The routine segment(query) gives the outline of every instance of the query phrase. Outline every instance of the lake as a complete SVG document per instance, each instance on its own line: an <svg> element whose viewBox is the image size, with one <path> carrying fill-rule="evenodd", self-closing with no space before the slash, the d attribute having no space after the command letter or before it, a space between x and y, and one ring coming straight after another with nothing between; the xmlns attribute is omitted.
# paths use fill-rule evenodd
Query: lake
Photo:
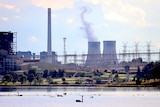
<svg viewBox="0 0 160 107"><path fill-rule="evenodd" d="M0 87L0 107L37 107L88 107L138 107L159 107L160 103L160 90L159 88L151 87L139 87L141 88L133 87L108 87L104 88L90 87L44 87L40 86L42 87L31 86L33 87L28 86L22 87L18 86L16 87ZM82 100L82 94L83 96L83 102L76 102L76 100ZM18 94L22 95L24 96L18 96Z"/></svg>

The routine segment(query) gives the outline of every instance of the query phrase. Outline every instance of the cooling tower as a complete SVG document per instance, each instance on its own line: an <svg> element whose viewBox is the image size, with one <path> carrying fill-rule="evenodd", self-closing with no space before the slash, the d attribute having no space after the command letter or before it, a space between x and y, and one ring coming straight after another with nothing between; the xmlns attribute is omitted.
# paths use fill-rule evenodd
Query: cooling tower
<svg viewBox="0 0 160 107"><path fill-rule="evenodd" d="M88 67L98 67L101 59L100 48L100 42L88 42L88 53L86 61L86 64L84 64Z"/></svg>
<svg viewBox="0 0 160 107"><path fill-rule="evenodd" d="M103 56L102 57L103 63L107 65L108 64L117 64L118 62L116 52L116 41L103 41Z"/></svg>

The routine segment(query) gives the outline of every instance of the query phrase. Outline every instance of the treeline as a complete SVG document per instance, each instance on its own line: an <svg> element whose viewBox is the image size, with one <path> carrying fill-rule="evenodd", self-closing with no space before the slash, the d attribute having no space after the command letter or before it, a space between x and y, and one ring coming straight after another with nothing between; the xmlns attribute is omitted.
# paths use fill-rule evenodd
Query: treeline
<svg viewBox="0 0 160 107"><path fill-rule="evenodd" d="M30 86L34 81L34 84L40 84L38 85L42 84L44 79L47 79L45 80L49 83L47 84L56 84L56 82L53 82L53 78L63 78L65 75L65 71L62 69L57 70L59 71L54 70L52 71L44 70L43 73L40 73L35 70L37 69L31 69L26 72L24 72L20 74L13 72L8 72L5 74L4 75L1 82L2 83L6 84L12 82L14 85L17 82L21 82L19 83L24 84L28 82L30 83Z"/></svg>
<svg viewBox="0 0 160 107"><path fill-rule="evenodd" d="M136 84L141 84L142 80L145 82L146 82L151 79L155 79L153 80L157 79L160 79L160 62L152 62L148 63L148 64L144 66L142 70L140 70L140 67L138 67L136 75L134 79L136 80Z"/></svg>

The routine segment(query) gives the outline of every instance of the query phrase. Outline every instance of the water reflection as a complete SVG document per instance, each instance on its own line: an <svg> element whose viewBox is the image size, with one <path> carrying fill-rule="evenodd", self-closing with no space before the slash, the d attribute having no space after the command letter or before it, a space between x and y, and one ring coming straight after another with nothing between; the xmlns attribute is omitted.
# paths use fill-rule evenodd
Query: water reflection
<svg viewBox="0 0 160 107"><path fill-rule="evenodd" d="M47 92L74 92L72 91L77 92L81 91L86 92L95 92L99 91L97 92L113 91L160 91L160 88L158 87L61 87L55 86L57 87L51 86L53 87L49 86L1 86L0 88L0 92L6 92L21 91L40 91L44 92L42 91Z"/></svg>

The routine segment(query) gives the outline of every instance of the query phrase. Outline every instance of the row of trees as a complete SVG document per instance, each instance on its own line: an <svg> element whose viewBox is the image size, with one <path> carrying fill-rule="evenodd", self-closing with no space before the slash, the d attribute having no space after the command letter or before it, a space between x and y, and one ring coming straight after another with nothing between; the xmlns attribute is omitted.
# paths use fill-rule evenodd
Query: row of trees
<svg viewBox="0 0 160 107"><path fill-rule="evenodd" d="M23 74L18 74L14 72L8 72L5 74L4 75L2 79L2 83L5 83L6 84L10 82L13 82L13 84L17 82L20 82L22 84L26 83L28 81L30 84L31 85L32 81L33 83L33 80L36 85L38 82L39 86L42 82L43 84L44 77L48 82L49 83L54 83L52 79L55 78L63 78L65 74L65 71L60 69L57 71L56 70L52 71L44 70L43 73L36 72L36 69L30 69L32 70L28 70L28 72L24 72Z"/></svg>
<svg viewBox="0 0 160 107"><path fill-rule="evenodd" d="M140 84L143 79L145 83L147 80L154 79L160 79L160 62L154 62L156 63L152 62L150 63L149 63L145 66L143 68L141 72L140 67L138 67L137 72L135 78L136 76L136 84Z"/></svg>

